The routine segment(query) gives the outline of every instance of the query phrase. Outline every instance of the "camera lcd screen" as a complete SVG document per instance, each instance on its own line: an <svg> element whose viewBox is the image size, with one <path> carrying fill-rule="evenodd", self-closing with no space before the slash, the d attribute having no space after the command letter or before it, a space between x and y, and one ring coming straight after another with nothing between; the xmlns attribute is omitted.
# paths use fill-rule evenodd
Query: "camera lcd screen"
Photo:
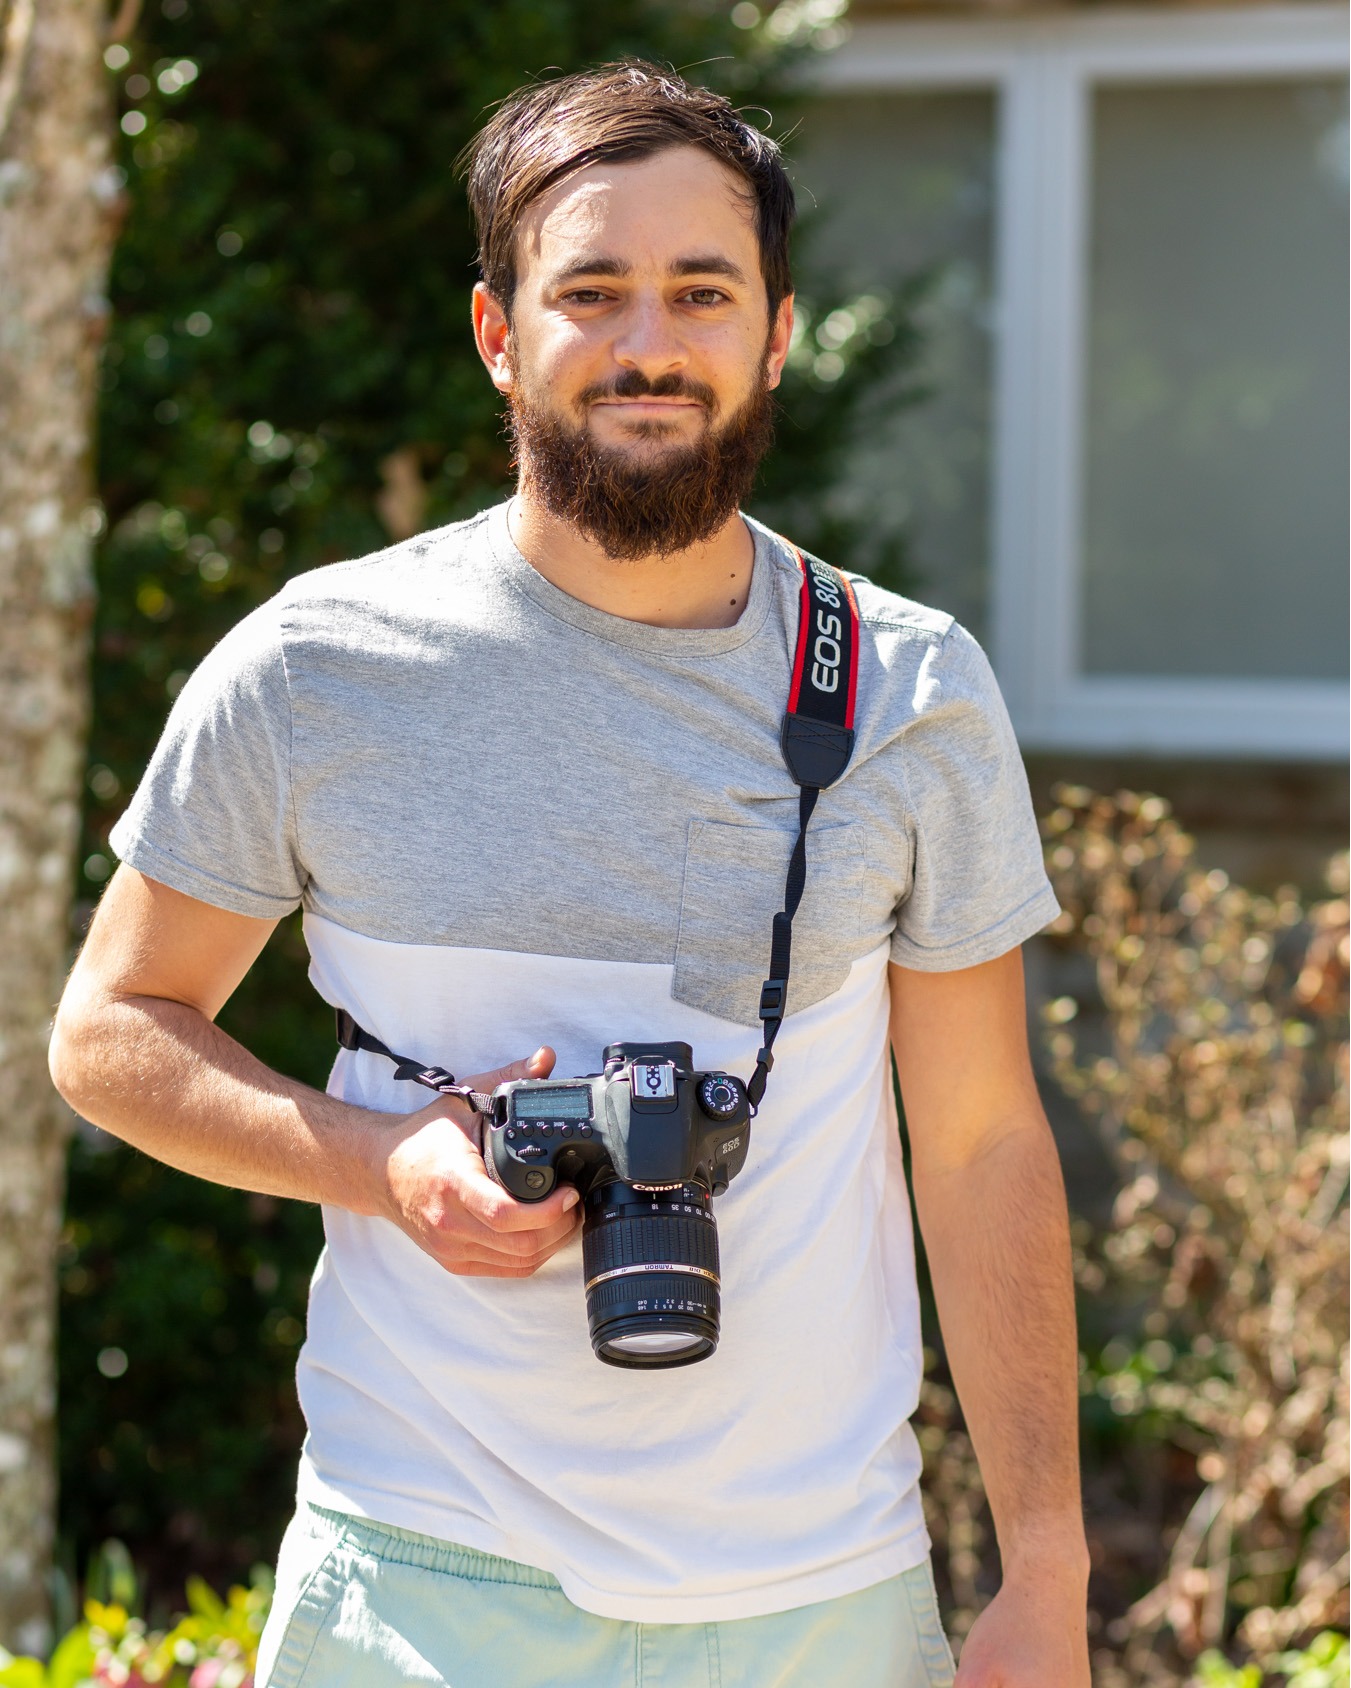
<svg viewBox="0 0 1351 1688"><path fill-rule="evenodd" d="M518 1090L512 1094L512 1112L515 1119L551 1119L586 1120L592 1117L590 1091L588 1086L556 1087L539 1090Z"/></svg>

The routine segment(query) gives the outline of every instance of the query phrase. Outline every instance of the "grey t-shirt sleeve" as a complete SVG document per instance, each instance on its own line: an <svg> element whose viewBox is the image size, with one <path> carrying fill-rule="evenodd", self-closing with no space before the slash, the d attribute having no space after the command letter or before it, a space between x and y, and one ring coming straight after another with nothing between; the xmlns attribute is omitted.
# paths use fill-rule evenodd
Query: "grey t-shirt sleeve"
<svg viewBox="0 0 1351 1688"><path fill-rule="evenodd" d="M914 828L913 882L909 896L899 905L891 952L893 962L920 971L954 970L996 959L1054 919L1059 908L1047 878L1025 771L1002 697L984 652L966 630L955 624L926 660L919 675L918 716L902 747L904 775Z"/></svg>
<svg viewBox="0 0 1351 1688"><path fill-rule="evenodd" d="M306 878L299 854L290 779L291 711L277 613L268 603L239 623L209 654L183 687L140 785L111 834L111 846L123 862L169 887L231 912L263 918L279 918L299 906Z"/></svg>

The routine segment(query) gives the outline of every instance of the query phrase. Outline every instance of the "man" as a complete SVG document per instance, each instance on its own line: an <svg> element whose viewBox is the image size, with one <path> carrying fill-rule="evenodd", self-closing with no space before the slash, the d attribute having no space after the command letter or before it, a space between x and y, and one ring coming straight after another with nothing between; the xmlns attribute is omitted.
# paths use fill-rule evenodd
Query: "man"
<svg viewBox="0 0 1351 1688"><path fill-rule="evenodd" d="M859 616L854 754L811 818L784 1027L744 1168L717 1202L724 1329L716 1354L684 1369L613 1370L588 1349L574 1187L518 1203L486 1174L479 1119L460 1095L410 1103L407 1073L444 1064L482 1093L505 1079L595 1072L607 1043L687 1041L699 1068L749 1075L762 1039L757 1004L800 811L778 735L792 679L805 565L789 545L742 516L793 329L787 246L793 198L775 148L714 95L637 63L530 87L502 106L471 148L469 182L484 270L472 304L477 347L512 417L520 484L510 504L371 558L302 575L230 634L190 680L114 842L122 858L62 1002L51 1052L55 1080L82 1114L179 1168L235 1186L323 1203L326 1231L298 1379L310 1431L259 1669L260 1687L449 1683L459 1688L634 1684L932 1688L953 1679L934 1601L911 1428L922 1364L908 1207L890 1086L889 1040L907 1104L915 1184L949 1355L987 1483L1003 1556L1004 1584L965 1642L960 1688L1086 1688L1085 1551L1077 1483L1075 1349L1064 1193L1027 1060L1018 944L1054 915L1015 743L984 657L951 620L852 578ZM302 903L317 990L357 1024L324 1097L265 1068L212 1024L279 919Z"/></svg>

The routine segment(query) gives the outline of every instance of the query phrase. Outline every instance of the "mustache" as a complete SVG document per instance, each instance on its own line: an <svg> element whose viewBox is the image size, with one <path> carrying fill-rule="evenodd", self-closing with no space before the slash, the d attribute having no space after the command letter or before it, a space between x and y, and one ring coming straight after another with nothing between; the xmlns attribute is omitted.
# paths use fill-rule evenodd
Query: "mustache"
<svg viewBox="0 0 1351 1688"><path fill-rule="evenodd" d="M594 384L582 390L577 401L580 406L611 399L670 398L686 399L699 404L711 411L717 408L717 397L712 388L705 384L688 378L676 372L669 372L650 381L639 369L629 369L611 382Z"/></svg>

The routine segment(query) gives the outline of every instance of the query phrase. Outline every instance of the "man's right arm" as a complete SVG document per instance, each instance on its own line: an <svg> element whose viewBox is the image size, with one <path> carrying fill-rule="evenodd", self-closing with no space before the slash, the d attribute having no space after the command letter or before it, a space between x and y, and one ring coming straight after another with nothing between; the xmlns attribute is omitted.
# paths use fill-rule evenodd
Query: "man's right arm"
<svg viewBox="0 0 1351 1688"><path fill-rule="evenodd" d="M64 1097L83 1117L179 1170L235 1187L341 1207L395 1223L446 1269L462 1275L528 1276L577 1231L576 1191L563 1186L539 1204L519 1204L486 1176L467 1104L444 1096L410 1115L384 1114L346 1103L272 1071L214 1024L215 1017L256 959L276 923L218 909L121 866L103 897L59 1006L50 1049L51 1076ZM546 1076L553 1056L545 1050L504 1070L473 1077L474 1088L489 1089L505 1078Z"/></svg>

